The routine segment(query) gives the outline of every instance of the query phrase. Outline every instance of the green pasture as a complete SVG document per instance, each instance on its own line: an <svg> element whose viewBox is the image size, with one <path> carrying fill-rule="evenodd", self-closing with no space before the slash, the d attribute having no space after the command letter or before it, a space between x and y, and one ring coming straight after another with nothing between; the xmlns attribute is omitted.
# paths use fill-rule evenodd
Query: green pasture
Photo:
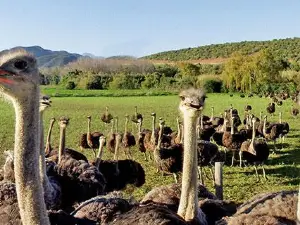
<svg viewBox="0 0 300 225"><path fill-rule="evenodd" d="M178 108L179 98L174 96L113 97L52 97L52 107L47 110L44 117L45 129L46 135L50 118L54 117L57 119L61 116L68 116L70 119L70 123L67 129L66 147L79 150L78 146L80 134L86 132L87 128L87 121L86 116L92 115L92 131L108 132L110 127L105 128L100 118L104 111L107 105L111 114L119 117L119 130L124 130L124 118L125 114L132 115L134 112L134 106L138 106L138 112L143 114L144 118L144 122L143 126L150 129L151 125L151 112L156 112L157 117L164 117L166 124L176 130L176 118L179 114ZM276 116L267 118L271 121L278 121L278 113L280 110L283 114L283 121L289 122L290 128L290 132L287 137L284 149L277 154L271 156L265 167L268 179L257 182L253 166L244 168L224 166L224 198L240 202L258 193L272 191L297 189L300 182L299 176L300 148L300 123L299 118L293 118L290 113L293 102L290 100L286 100L281 107L276 106ZM240 98L238 94L231 97L227 94L208 94L204 114L210 115L211 106L215 106L215 115L218 115L231 105L238 109L241 117L243 119L244 106L248 103L252 105L253 113L258 116L260 111L266 113L266 109L269 99L256 97L250 98ZM173 183L173 176L163 176L157 172L151 161L144 162L144 156L135 146L132 150L134 158L143 165L146 173L146 183L140 188L129 187L124 191L127 196L132 195L138 200L142 197L155 186ZM0 152L9 149L13 149L14 133L14 114L12 106L4 101L0 100ZM59 128L57 122L53 131L52 146L58 146ZM213 192L212 182L206 178L206 184ZM112 158L111 152L105 152L104 159ZM91 158L92 156L91 151L87 150L83 152ZM136 127L130 124L130 129L136 134ZM121 150L121 158L124 158L124 154ZM281 148L280 143L276 147ZM1 165L3 162L3 158L1 158ZM272 142L269 147L273 147Z"/></svg>

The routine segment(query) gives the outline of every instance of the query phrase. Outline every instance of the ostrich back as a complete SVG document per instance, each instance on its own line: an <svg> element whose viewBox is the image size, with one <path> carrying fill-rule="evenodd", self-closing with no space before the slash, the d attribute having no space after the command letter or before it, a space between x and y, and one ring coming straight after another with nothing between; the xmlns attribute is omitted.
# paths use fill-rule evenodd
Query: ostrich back
<svg viewBox="0 0 300 225"><path fill-rule="evenodd" d="M181 144L178 144L167 147L161 147L160 149L156 149L154 152L154 158L156 163L161 171L172 173L176 173L182 171L183 161L183 147Z"/></svg>
<svg viewBox="0 0 300 225"><path fill-rule="evenodd" d="M249 147L252 141L248 140L244 142L243 143L241 147L242 154L242 158L248 162L249 163L262 163L266 161L268 159L270 151L268 146L266 142L263 140L255 140L254 143L254 150L256 151L256 155L251 154L248 150Z"/></svg>
<svg viewBox="0 0 300 225"><path fill-rule="evenodd" d="M142 204L153 203L163 204L173 211L176 212L178 208L180 199L181 191L181 184L179 183L174 183L169 185L165 185L153 188L150 192L147 193L141 201ZM215 195L209 191L206 187L200 184L198 184L198 198L201 199L217 199Z"/></svg>
<svg viewBox="0 0 300 225"><path fill-rule="evenodd" d="M105 223L105 224L110 222L118 215L126 212L130 210L133 206L127 201L121 198L109 198L105 196L99 196L86 201L86 202L81 203L79 207L77 207L73 213L72 213L76 219L77 218L88 219L92 221L99 222L102 224Z"/></svg>
<svg viewBox="0 0 300 225"><path fill-rule="evenodd" d="M65 149L65 155L72 158L76 160L82 160L86 162L88 162L88 158L87 160L86 156L79 152L72 149L66 148ZM53 151L52 149L46 157L48 161L52 161L56 163L58 162L58 149L54 149Z"/></svg>
<svg viewBox="0 0 300 225"><path fill-rule="evenodd" d="M14 224L21 225L22 223L20 217L18 204L15 184L10 182L4 181L3 180L0 184L0 218L1 224L6 225L16 225Z"/></svg>
<svg viewBox="0 0 300 225"><path fill-rule="evenodd" d="M209 141L211 137L216 131L213 127L207 126L206 126L202 129L200 129L199 134L199 139L207 141Z"/></svg>
<svg viewBox="0 0 300 225"><path fill-rule="evenodd" d="M51 225L96 225L96 222L93 221L86 218L75 218L72 216L61 210L56 211L54 210L49 210L48 213L48 215L50 222Z"/></svg>
<svg viewBox="0 0 300 225"><path fill-rule="evenodd" d="M230 224L234 225L237 224L256 224L260 225L267 224L295 224L296 218L297 207L298 195L298 191L280 191L282 192L277 192L262 194L260 194L247 201L239 207L236 213L231 217L229 217L217 223L218 225L225 224Z"/></svg>
<svg viewBox="0 0 300 225"><path fill-rule="evenodd" d="M136 141L134 135L133 136L130 132L126 132L123 136L123 141L122 139L123 147L127 148L130 147L131 147L136 145Z"/></svg>
<svg viewBox="0 0 300 225"><path fill-rule="evenodd" d="M166 207L158 204L148 204L146 205L142 205L133 207L131 210L116 217L115 220L110 223L112 225L121 225L125 224L138 225L152 224L167 225L185 225L187 224L182 218L172 211Z"/></svg>
<svg viewBox="0 0 300 225"><path fill-rule="evenodd" d="M67 208L71 206L76 202L80 202L88 199L104 192L106 181L104 177L95 166L93 166L84 161L80 160L76 160L68 156L64 156L59 164L55 166L54 170L55 170L57 178L61 185L62 191L62 208Z"/></svg>
<svg viewBox="0 0 300 225"><path fill-rule="evenodd" d="M230 150L235 151L239 150L242 144L242 142L246 140L242 135L238 134L232 134L229 132L224 132L222 139L222 142L224 146Z"/></svg>
<svg viewBox="0 0 300 225"><path fill-rule="evenodd" d="M214 159L217 155L218 151L218 146L208 141L201 140L197 142L198 160L198 165L205 166L210 165Z"/></svg>

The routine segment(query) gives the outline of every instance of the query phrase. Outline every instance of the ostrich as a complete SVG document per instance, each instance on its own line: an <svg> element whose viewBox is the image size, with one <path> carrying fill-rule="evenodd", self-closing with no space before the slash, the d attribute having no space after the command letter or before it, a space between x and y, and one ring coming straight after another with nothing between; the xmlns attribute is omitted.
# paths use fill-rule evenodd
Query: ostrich
<svg viewBox="0 0 300 225"><path fill-rule="evenodd" d="M266 109L267 112L272 115L275 113L275 103L273 102L271 103L269 103Z"/></svg>
<svg viewBox="0 0 300 225"><path fill-rule="evenodd" d="M39 170L40 140L39 132L40 128L39 101L39 75L35 58L24 51L19 50L17 51L10 51L0 57L0 92L3 97L13 103L16 115L16 124L15 133L14 152L15 188L21 220L16 214L18 210L13 211L9 213L5 213L6 206L12 207L11 202L7 205L3 202L0 211L3 213L0 219L2 223L7 224L11 223L14 224L32 225L50 225L46 210L46 205L44 201L43 189ZM1 192L3 186L1 184Z"/></svg>
<svg viewBox="0 0 300 225"><path fill-rule="evenodd" d="M269 148L267 144L264 140L255 140L255 124L256 120L254 117L252 120L252 129L253 129L252 133L252 137L251 141L248 140L243 142L239 153L240 159L240 168L242 165L242 159L244 159L248 162L254 164L255 171L257 176L258 181L259 180L259 176L257 170L256 165L261 164L264 178L266 179L266 176L265 171L263 165L264 161L268 160L269 154Z"/></svg>
<svg viewBox="0 0 300 225"><path fill-rule="evenodd" d="M172 144L182 144L183 142L182 128L182 124L179 120L179 118L178 116L176 120L177 122L177 132L173 132L171 135L172 139Z"/></svg>
<svg viewBox="0 0 300 225"><path fill-rule="evenodd" d="M197 168L196 133L196 121L204 104L204 95L201 91L194 89L184 90L180 95L181 99L180 105L180 109L184 115L184 147L185 145L182 186L180 200L177 214L166 207L159 204L152 203L146 204L137 204L130 207L120 199L112 198L100 201L98 197L98 204L94 204L97 200L92 200L80 207L86 207L85 213L80 217L89 219L92 217L94 221L101 222L102 216L104 211L109 213L112 217L109 221L105 221L111 225L132 224L138 225L149 224L159 224L163 225L170 224L184 225L189 224L197 224L206 225L207 223L205 216L200 208L198 208L197 187ZM117 209L120 213L113 213L111 209ZM104 213L105 219L108 219L107 214Z"/></svg>
<svg viewBox="0 0 300 225"><path fill-rule="evenodd" d="M89 116L87 117L88 121L88 124L87 133L85 133L81 135L80 144L80 148L82 152L84 148L88 148L93 150L95 158L96 156L96 149L100 148L99 147L99 137L103 135L103 134L99 132L95 132L91 133L90 131L91 121L91 116Z"/></svg>
<svg viewBox="0 0 300 225"><path fill-rule="evenodd" d="M116 125L117 123L118 118L116 116L115 119L112 120L112 124L110 133L108 135L108 141L106 142L106 146L108 150L112 153L114 153L115 148L115 144L116 134L114 129L115 127L114 128L115 124L115 121L113 120L116 120Z"/></svg>
<svg viewBox="0 0 300 225"><path fill-rule="evenodd" d="M105 132L106 130L107 124L108 124L113 120L113 116L109 113L108 107L106 105L105 111L102 115L100 119L102 120L103 123L104 121L105 127Z"/></svg>
<svg viewBox="0 0 300 225"><path fill-rule="evenodd" d="M125 128L122 141L122 146L124 149L125 155L126 155L128 159L132 159L132 155L131 152L130 147L132 147L136 145L136 141L134 135L132 135L132 133L128 131L128 122L129 116L127 115L125 115Z"/></svg>
<svg viewBox="0 0 300 225"><path fill-rule="evenodd" d="M282 112L280 112L279 115L279 121L280 131L280 135L279 135L281 139L281 144L283 148L283 142L284 144L285 137L289 132L289 124L286 122L282 122Z"/></svg>
<svg viewBox="0 0 300 225"><path fill-rule="evenodd" d="M138 124L138 147L139 151L143 153L144 155L144 159L145 161L149 160L147 158L146 148L144 142L145 136L147 131L148 132L152 132L149 130L143 130L143 133L142 130L142 120L140 119L138 119L139 123ZM149 155L150 157L150 154Z"/></svg>
<svg viewBox="0 0 300 225"><path fill-rule="evenodd" d="M56 118L52 118L50 119L50 123L49 127L46 141L45 151L46 157L49 154L52 149L51 144L51 136L53 127L56 120L54 119Z"/></svg>
<svg viewBox="0 0 300 225"><path fill-rule="evenodd" d="M125 188L127 184L132 184L138 187L142 186L145 182L145 173L143 167L139 163L132 160L100 160L103 154L103 150L106 138L102 135L99 140L100 143L96 161L95 164L96 166L106 179L106 184L105 191L110 192L116 190L121 190ZM116 146L118 149L120 141L117 140Z"/></svg>
<svg viewBox="0 0 300 225"><path fill-rule="evenodd" d="M145 133L144 143L146 150L150 152L150 151L153 152L155 148L156 144L155 130L156 118L156 113L152 112L154 113L151 113L152 121L152 127L151 132L150 132L146 130L144 131ZM149 154L150 159L152 159L151 154Z"/></svg>
<svg viewBox="0 0 300 225"><path fill-rule="evenodd" d="M295 119L296 117L299 113L299 109L295 107L292 107L291 110L291 114Z"/></svg>
<svg viewBox="0 0 300 225"><path fill-rule="evenodd" d="M69 119L66 117L61 117L59 121L60 129L60 142L59 146L57 164L52 167L49 173L57 179L60 184L62 196L61 201L61 209L68 211L73 210L73 206L75 203L83 201L97 195L99 193L103 193L106 183L105 179L95 166L90 165L90 164L83 160L78 160L74 158L71 154L66 154L65 141L66 128L68 124Z"/></svg>
<svg viewBox="0 0 300 225"><path fill-rule="evenodd" d="M214 108L212 105L211 110L211 116L209 121L214 128L219 126L223 124L224 120L224 118L220 117L215 117L214 114ZM203 120L203 115L202 117L202 122Z"/></svg>
<svg viewBox="0 0 300 225"><path fill-rule="evenodd" d="M66 128L69 123L69 118L65 117L61 117L58 123L60 127L60 144L58 149L51 149L50 147L50 152L45 156L47 157L46 159L48 162L51 161L55 163L55 164L58 163L59 159L60 152L63 152L65 156L66 155L76 160L82 160L86 162L88 162L87 158L81 153L75 150L69 148L65 148L65 136ZM50 137L51 133L52 132L48 132L48 137ZM49 130L50 131L50 127Z"/></svg>
<svg viewBox="0 0 300 225"><path fill-rule="evenodd" d="M225 147L229 150L233 152L232 159L231 167L232 165L233 167L236 152L238 152L239 151L242 144L245 139L241 134L237 133L234 132L233 119L232 117L231 122L231 129L229 133L228 131L224 132L224 133L222 137L222 142L224 146Z"/></svg>
<svg viewBox="0 0 300 225"><path fill-rule="evenodd" d="M133 107L135 108L135 112L134 115L131 116L131 121L137 125L138 125L139 121L139 120L143 121L143 117L142 114L138 113L137 108L137 106Z"/></svg>
<svg viewBox="0 0 300 225"><path fill-rule="evenodd" d="M267 117L265 114L264 118L263 129L263 134L266 140L269 141L273 141L274 143L274 148L273 153L277 152L276 151L276 140L280 135L280 130L278 128L278 124L269 124L268 129L266 126L267 121Z"/></svg>
<svg viewBox="0 0 300 225"><path fill-rule="evenodd" d="M216 131L213 126L206 125L205 127L203 124L203 117L204 116L200 115L200 128L198 125L198 133L197 131L198 137L202 140L204 140L209 141L211 137Z"/></svg>
<svg viewBox="0 0 300 225"><path fill-rule="evenodd" d="M162 171L162 173L172 173L174 177L175 181L175 183L178 183L177 174L182 171L182 164L183 146L180 144L175 144L170 146L164 147L162 144L163 131L164 127L164 122L163 120L159 120L159 125L160 127L159 132L159 136L157 145L154 151L154 160L156 164L158 170Z"/></svg>

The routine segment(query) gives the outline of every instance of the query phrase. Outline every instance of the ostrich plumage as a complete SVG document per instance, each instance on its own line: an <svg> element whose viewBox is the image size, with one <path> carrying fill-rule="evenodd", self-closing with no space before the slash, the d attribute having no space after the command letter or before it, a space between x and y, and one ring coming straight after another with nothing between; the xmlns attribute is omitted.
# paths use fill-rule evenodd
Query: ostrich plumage
<svg viewBox="0 0 300 225"><path fill-rule="evenodd" d="M267 112L272 115L275 113L275 103L273 102L271 103L269 103L266 109Z"/></svg>
<svg viewBox="0 0 300 225"><path fill-rule="evenodd" d="M130 148L136 145L136 141L134 135L130 132L128 130L128 120L129 116L127 114L125 117L125 128L122 140L122 146L124 150L125 154L126 155L128 159L132 159L131 149Z"/></svg>
<svg viewBox="0 0 300 225"><path fill-rule="evenodd" d="M99 147L99 137L104 135L103 134L103 133L97 131L92 133L90 132L91 120L91 116L89 116L87 117L88 121L88 126L87 133L85 133L81 134L80 138L80 142L79 145L82 152L84 148L85 149L92 149L94 153L95 158L96 156L96 149L100 148Z"/></svg>
<svg viewBox="0 0 300 225"><path fill-rule="evenodd" d="M183 155L183 148L182 144L178 144L170 145L165 147L162 143L163 131L164 121L160 119L160 130L159 134L158 143L154 151L154 160L158 170L163 172L164 173L173 173L176 184L178 182L177 178L177 174L182 171Z"/></svg>
<svg viewBox="0 0 300 225"><path fill-rule="evenodd" d="M105 111L101 116L100 118L102 121L103 122L106 124L108 124L113 120L113 116L109 113L108 106L107 108L106 106Z"/></svg>
<svg viewBox="0 0 300 225"><path fill-rule="evenodd" d="M140 119L142 121L143 121L143 117L142 114L138 113L137 108L137 106L133 107L135 108L135 112L131 117L131 121L134 123L138 124Z"/></svg>
<svg viewBox="0 0 300 225"><path fill-rule="evenodd" d="M279 191L281 192L266 193L255 196L244 203L245 204L240 205L237 211L233 216L224 218L216 223L218 225L226 225L224 224L233 225L253 225L251 224L260 225L273 225L292 224L296 224L297 218L297 211L298 191Z"/></svg>
<svg viewBox="0 0 300 225"><path fill-rule="evenodd" d="M106 183L105 192L109 192L117 190L121 190L125 188L129 183L137 187L142 186L145 182L145 172L141 164L135 161L127 159L128 160L101 160L103 153L105 138L103 135L100 139L99 151L98 152L96 162L94 163L96 166L106 179ZM116 143L116 148L119 148L120 141L118 139ZM118 150L115 151L118 152Z"/></svg>
<svg viewBox="0 0 300 225"><path fill-rule="evenodd" d="M242 164L242 159L246 160L249 163L254 164L254 166L258 180L259 180L259 178L256 166L258 165L262 165L263 174L265 179L266 179L265 171L263 165L264 162L268 159L270 151L268 146L265 140L255 140L255 124L256 120L252 118L252 128L253 130L252 137L251 141L248 140L242 143L241 148L239 153L240 157L240 167Z"/></svg>

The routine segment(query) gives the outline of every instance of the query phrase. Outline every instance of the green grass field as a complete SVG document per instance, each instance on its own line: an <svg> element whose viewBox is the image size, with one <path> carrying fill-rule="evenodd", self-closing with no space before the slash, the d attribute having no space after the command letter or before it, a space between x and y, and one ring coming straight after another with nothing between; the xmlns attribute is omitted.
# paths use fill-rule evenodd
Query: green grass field
<svg viewBox="0 0 300 225"><path fill-rule="evenodd" d="M144 127L150 128L151 121L150 112L156 112L158 117L163 117L167 125L176 130L176 118L179 113L178 108L179 100L177 96L151 96L147 97L87 97L83 98L79 97L52 97L53 104L51 108L45 112L45 133L47 132L49 119L52 117L68 116L70 119L70 124L67 129L67 147L79 150L78 144L80 134L86 132L87 123L86 116L92 115L92 131L104 131L105 127L100 118L105 109L105 106L109 106L110 112L113 116L119 116L119 128L123 130L124 124L124 114L132 115L134 112L134 106L138 106L138 111L144 115ZM258 193L271 191L297 189L300 181L299 176L300 168L299 164L300 160L300 122L298 118L293 118L290 113L292 101L288 100L283 103L283 107L276 107L276 114L273 118L269 117L269 121L278 121L278 113L280 110L283 114L283 121L289 122L291 130L286 139L287 144L283 150L276 155L270 157L265 168L269 180L256 182L255 172L253 167L244 168L224 166L224 198L241 202ZM260 110L264 112L269 99L255 97L251 98L241 98L237 95L231 97L227 94L208 94L204 114L210 115L211 106L215 106L215 114L218 115L232 104L239 110L242 120L243 118L243 108L247 103L252 105L254 114L259 115ZM173 181L173 176L163 176L156 172L153 162L144 162L144 156L134 147L132 151L135 159L143 165L146 173L146 183L140 188L129 187L124 191L126 195L132 195L138 200L155 186L172 183ZM1 128L0 133L0 152L9 149L13 149L14 119L13 107L6 102L0 100L0 124ZM53 133L53 147L58 145L59 128L56 122ZM207 186L213 191L212 182L206 179ZM112 154L105 152L104 159L112 158ZM84 152L91 158L92 153L88 150ZM130 128L136 133L136 128L130 125ZM124 158L123 151L120 158ZM107 127L107 132L111 128Z"/></svg>

